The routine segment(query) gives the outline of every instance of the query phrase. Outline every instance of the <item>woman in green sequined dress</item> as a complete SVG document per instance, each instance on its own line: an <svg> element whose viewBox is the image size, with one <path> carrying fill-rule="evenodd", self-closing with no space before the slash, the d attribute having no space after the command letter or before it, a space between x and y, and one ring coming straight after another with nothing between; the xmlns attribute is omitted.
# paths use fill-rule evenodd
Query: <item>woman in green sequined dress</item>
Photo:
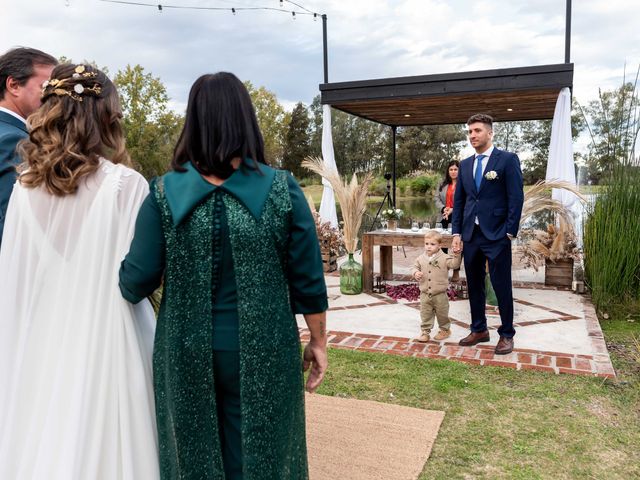
<svg viewBox="0 0 640 480"><path fill-rule="evenodd" d="M154 379L159 440L162 479L295 480L308 478L305 432L303 369L311 369L305 386L311 393L319 386L327 366L325 316L327 297L315 224L302 191L289 173L271 168L264 163L263 142L248 91L234 75L227 73L200 76L191 89L184 127L174 154L172 171L152 182L151 191L141 208L131 249L120 267L120 287L124 297L135 304L164 283L154 348ZM296 313L304 315L312 337L301 358Z"/></svg>

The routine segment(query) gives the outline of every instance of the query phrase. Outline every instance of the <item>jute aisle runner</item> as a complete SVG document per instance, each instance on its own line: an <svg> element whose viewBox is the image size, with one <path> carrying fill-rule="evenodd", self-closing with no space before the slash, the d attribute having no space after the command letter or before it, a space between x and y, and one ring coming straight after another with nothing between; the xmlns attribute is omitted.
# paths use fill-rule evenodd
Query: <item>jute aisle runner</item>
<svg viewBox="0 0 640 480"><path fill-rule="evenodd" d="M332 397L315 394L306 396L307 442L311 480L416 480L429 456L444 416L443 411L432 411L368 401Z"/></svg>

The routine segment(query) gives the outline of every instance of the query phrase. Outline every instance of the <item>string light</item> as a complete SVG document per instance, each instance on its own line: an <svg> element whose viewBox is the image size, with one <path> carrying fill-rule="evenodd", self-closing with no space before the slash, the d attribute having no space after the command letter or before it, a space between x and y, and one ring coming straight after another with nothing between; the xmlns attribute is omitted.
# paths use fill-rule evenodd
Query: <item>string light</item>
<svg viewBox="0 0 640 480"><path fill-rule="evenodd" d="M240 6L231 8L231 12L235 15L237 11L246 10L244 11L252 10L273 11L283 13L290 13L294 20L300 15L306 15L313 16L314 22L321 14L312 11L300 4L289 0L280 0L280 8L263 6L259 7L254 7L248 6L244 7ZM143 6L157 8L160 13L167 9L209 10L212 11L229 11L229 7L218 7L196 6L161 4L153 4L149 3L125 0L97 0L101 2L128 5ZM298 9L290 10L285 9L285 2L294 6Z"/></svg>

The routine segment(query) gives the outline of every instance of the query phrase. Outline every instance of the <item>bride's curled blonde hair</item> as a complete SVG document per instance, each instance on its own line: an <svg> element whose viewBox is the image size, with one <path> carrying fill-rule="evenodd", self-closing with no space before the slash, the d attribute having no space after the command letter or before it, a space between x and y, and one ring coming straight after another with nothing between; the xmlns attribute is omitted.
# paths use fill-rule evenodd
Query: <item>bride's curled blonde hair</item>
<svg viewBox="0 0 640 480"><path fill-rule="evenodd" d="M115 86L103 72L89 65L61 64L54 69L49 80L43 85L42 106L28 118L30 129L29 137L19 144L18 151L24 162L23 171L19 178L22 185L32 188L42 185L52 194L61 196L75 192L81 179L98 170L100 157L107 157L114 163L131 164L125 148L125 140L121 122L122 113Z"/></svg>

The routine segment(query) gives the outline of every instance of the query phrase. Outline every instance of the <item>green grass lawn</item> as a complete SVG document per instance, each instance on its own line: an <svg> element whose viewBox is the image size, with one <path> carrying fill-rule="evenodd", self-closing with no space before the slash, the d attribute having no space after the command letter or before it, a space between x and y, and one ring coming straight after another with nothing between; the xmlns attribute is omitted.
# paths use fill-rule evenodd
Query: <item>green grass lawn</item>
<svg viewBox="0 0 640 480"><path fill-rule="evenodd" d="M412 358L330 349L330 370L318 393L329 395L371 400L447 412L430 457L419 479L623 479L640 478L640 357L635 342L640 336L640 321L624 311L612 315L614 319L602 322L618 378L613 380L569 375L556 375L531 371L515 371L507 368L474 366L451 361Z"/></svg>
<svg viewBox="0 0 640 480"><path fill-rule="evenodd" d="M321 202L323 191L323 185L309 185L302 188L302 189L306 197L312 196L311 197L313 201L317 206Z"/></svg>

